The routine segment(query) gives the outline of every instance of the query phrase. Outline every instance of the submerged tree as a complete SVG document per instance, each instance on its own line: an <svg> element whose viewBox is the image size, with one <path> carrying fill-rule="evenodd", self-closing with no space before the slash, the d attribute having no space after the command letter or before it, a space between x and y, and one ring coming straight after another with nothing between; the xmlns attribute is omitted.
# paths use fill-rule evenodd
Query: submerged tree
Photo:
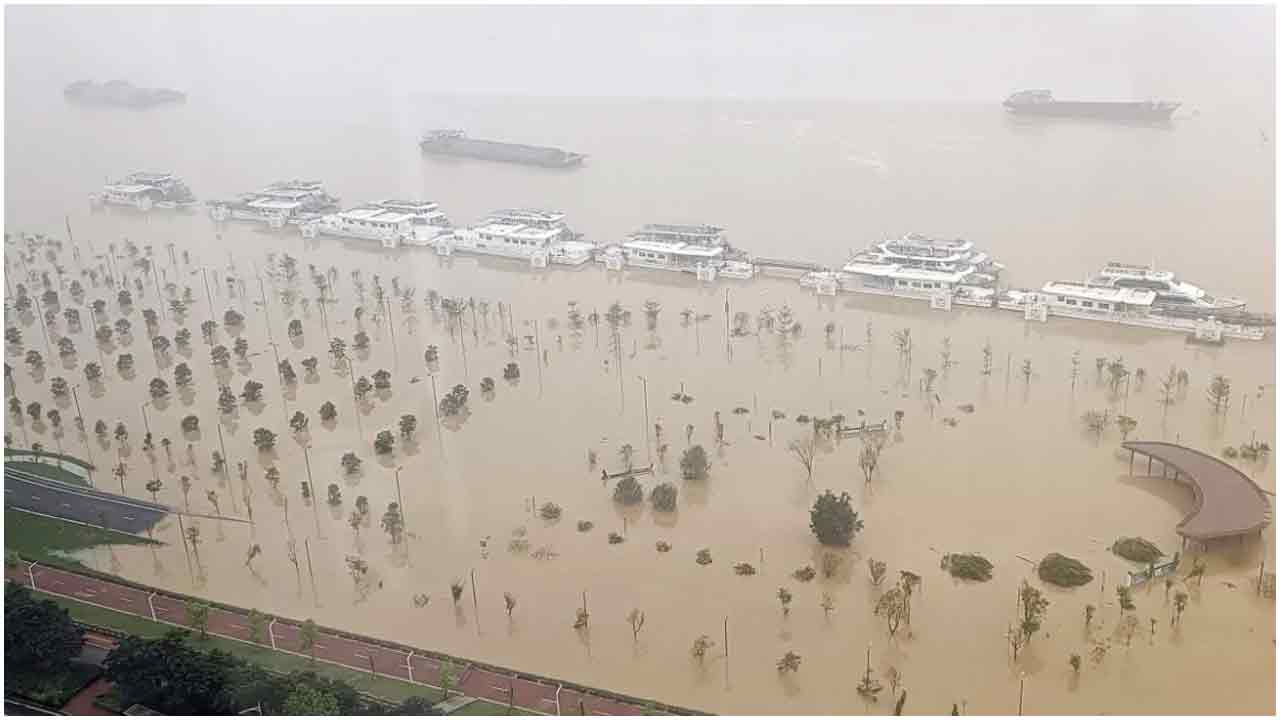
<svg viewBox="0 0 1280 720"><path fill-rule="evenodd" d="M811 484L817 452L817 443L812 435L807 434L801 438L789 443L788 449L793 458L799 463L806 472L806 480Z"/></svg>
<svg viewBox="0 0 1280 720"><path fill-rule="evenodd" d="M381 525L384 530L390 537L393 544L398 545L403 535L404 529L404 520L398 503L394 502L390 502L381 520Z"/></svg>
<svg viewBox="0 0 1280 720"><path fill-rule="evenodd" d="M1223 375L1219 374L1213 376L1211 383L1207 391L1208 400L1213 406L1214 413L1220 413L1230 405L1231 386L1228 378Z"/></svg>
<svg viewBox="0 0 1280 720"><path fill-rule="evenodd" d="M1034 634L1040 630L1049 603L1040 590L1030 585L1027 581L1023 579L1019 591L1019 604L1021 616L1018 629L1022 636L1024 644L1029 644Z"/></svg>
<svg viewBox="0 0 1280 720"><path fill-rule="evenodd" d="M810 514L811 521L810 527L822 545L848 546L856 533L863 529L863 523L852 508L851 496L845 491L837 497L831 490L827 490L816 499Z"/></svg>
<svg viewBox="0 0 1280 720"><path fill-rule="evenodd" d="M684 450L679 461L683 479L700 480L705 478L710 465L704 448L700 445L694 445Z"/></svg>
<svg viewBox="0 0 1280 720"><path fill-rule="evenodd" d="M876 560L873 558L868 558L867 562L870 578L874 586L880 586L885 578L887 570L887 565L885 562Z"/></svg>

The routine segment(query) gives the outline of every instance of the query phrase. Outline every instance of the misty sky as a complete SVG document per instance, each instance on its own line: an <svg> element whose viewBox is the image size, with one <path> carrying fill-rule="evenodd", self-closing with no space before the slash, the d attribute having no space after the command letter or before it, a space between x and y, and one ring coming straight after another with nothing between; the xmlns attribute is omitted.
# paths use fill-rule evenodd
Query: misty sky
<svg viewBox="0 0 1280 720"><path fill-rule="evenodd" d="M341 92L414 93L423 92L579 96L814 98L992 101L1022 87L1049 87L1060 97L1117 98L1173 97L1193 104L1223 102L1243 96L1274 103L1275 14L1267 7L759 7L273 7L8 7L5 12L6 80L23 84L120 77L146 84L209 92L226 85L251 86L283 96Z"/></svg>

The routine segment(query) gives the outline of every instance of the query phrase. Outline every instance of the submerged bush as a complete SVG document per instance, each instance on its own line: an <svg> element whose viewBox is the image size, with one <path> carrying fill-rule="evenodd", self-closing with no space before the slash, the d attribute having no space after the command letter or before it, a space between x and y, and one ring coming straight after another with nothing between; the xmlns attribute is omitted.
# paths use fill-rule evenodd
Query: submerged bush
<svg viewBox="0 0 1280 720"><path fill-rule="evenodd" d="M672 512L676 510L677 504L678 490L672 483L666 482L660 484L653 489L650 494L650 500L655 511Z"/></svg>
<svg viewBox="0 0 1280 720"><path fill-rule="evenodd" d="M1135 562L1146 564L1153 563L1165 555L1151 542L1141 537L1120 537L1111 547L1112 552L1125 559Z"/></svg>
<svg viewBox="0 0 1280 720"><path fill-rule="evenodd" d="M1080 561L1057 553L1050 553L1044 557L1038 566L1037 573L1041 580L1062 587L1073 587L1086 584L1093 579L1091 570Z"/></svg>
<svg viewBox="0 0 1280 720"><path fill-rule="evenodd" d="M642 501L644 497L644 490L642 484L637 481L634 477L628 476L619 481L614 490L614 501L626 505L633 505Z"/></svg>
<svg viewBox="0 0 1280 720"><path fill-rule="evenodd" d="M993 566L991 562L980 555L967 553L945 554L942 559L942 568L948 570L953 577L981 581L991 580Z"/></svg>

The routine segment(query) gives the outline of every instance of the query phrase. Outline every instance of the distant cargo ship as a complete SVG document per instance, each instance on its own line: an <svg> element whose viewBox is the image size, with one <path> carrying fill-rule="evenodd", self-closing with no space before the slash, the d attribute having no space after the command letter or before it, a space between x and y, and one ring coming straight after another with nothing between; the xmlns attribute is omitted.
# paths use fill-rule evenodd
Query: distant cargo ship
<svg viewBox="0 0 1280 720"><path fill-rule="evenodd" d="M463 157L557 168L567 168L581 165L586 155L565 151L558 148L527 145L469 138L460 130L435 130L428 133L420 142L420 147L424 153Z"/></svg>
<svg viewBox="0 0 1280 720"><path fill-rule="evenodd" d="M155 89L137 87L126 81L115 80L100 84L90 81L79 81L69 84L64 90L64 97L69 101L86 105L127 108L132 109L146 109L164 104L183 103L186 99L185 93L175 90L161 88Z"/></svg>
<svg viewBox="0 0 1280 720"><path fill-rule="evenodd" d="M1012 94L1002 103L1006 109L1013 114L1070 118L1082 118L1134 122L1162 122L1168 120L1181 103L1164 101L1057 101L1049 90L1024 90Z"/></svg>

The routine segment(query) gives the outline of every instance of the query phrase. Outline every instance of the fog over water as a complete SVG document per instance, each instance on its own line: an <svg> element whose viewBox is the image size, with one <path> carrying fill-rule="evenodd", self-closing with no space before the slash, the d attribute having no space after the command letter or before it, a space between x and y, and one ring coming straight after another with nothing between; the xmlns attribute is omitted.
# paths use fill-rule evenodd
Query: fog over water
<svg viewBox="0 0 1280 720"><path fill-rule="evenodd" d="M1208 452L1275 435L1275 338L1196 347L1177 334L1057 319L1043 325L987 310L930 311L925 303L850 295L827 301L783 278L701 287L690 277L639 270L607 274L601 265L536 272L518 263L439 257L238 224L218 228L205 214L90 212L86 198L108 179L139 169L175 171L203 202L292 177L319 179L348 206L392 196L434 199L457 225L508 205L562 209L589 241L616 242L645 222L713 223L749 253L837 264L874 241L910 231L969 238L1008 266L1000 282L1022 287L1082 278L1107 261L1154 262L1215 294L1243 296L1259 312L1275 308L1275 158L1275 45L1273 8L1172 8L747 8L12 8L6 8L5 231L64 235L69 220L80 243L154 245L163 278L194 287L192 358L154 358L135 309L135 340L103 351L108 381L82 401L87 422L124 420L134 435L127 489L140 498L152 470L139 447L147 381L190 361L196 390L151 411L151 425L176 440L183 415L200 415L199 470L165 468L161 502L183 504L174 473L194 472L193 511L207 488L226 494L206 467L222 422L230 457L250 461L257 526L204 526L206 583L191 582L174 522L160 529L164 549L117 548L118 572L133 579L484 660L716 712L885 713L892 700L865 706L853 690L868 641L879 673L897 666L911 692L906 712L1014 713L1019 671L1029 672L1027 713L1273 713L1275 604L1252 594L1259 560L1274 568L1274 530L1208 556L1211 570L1175 633L1162 587L1139 591L1139 616L1161 621L1127 649L1115 638L1114 580L1135 567L1106 551L1116 536L1142 534L1170 553L1180 547L1174 526L1192 508L1191 492L1155 478L1129 478L1115 428L1099 441L1080 430L1083 411L1103 408L1137 418L1136 438L1177 440ZM305 266L340 271L330 330L349 341L357 328L351 270L414 288L415 333L364 317L374 347L355 361L358 376L388 368L394 387L362 409L362 435L351 420L350 378L330 365L318 312L279 303L285 281L267 277L262 307L255 278L273 251L300 259L302 294L315 296ZM288 410L309 413L318 487L341 482L345 506L312 510L298 495L302 451L287 429L268 353L215 377L197 326L231 306L249 316L243 335L257 353L296 316L306 331L281 357L320 356L320 377L283 394ZM612 472L623 442L643 452L648 436L637 374L648 378L650 420L663 422L673 455L656 479L680 486L680 512L621 511L584 456L591 448ZM999 106L1010 91L1047 86L1063 99L1170 99L1184 102L1168 128L1017 120ZM807 431L793 416L863 411L872 422L906 412L874 481L863 483L856 439L825 449L811 487L784 446ZM1003 637L1027 563L1055 550L1080 558L1111 579L1075 590L1053 590L1046 628L1015 665ZM583 151L588 163L572 172L422 157L415 143L426 128ZM806 512L819 490L849 490L866 523L836 576L799 584L789 573L820 558ZM186 104L143 112L75 108L61 97L66 82L117 79L187 91ZM864 567L869 556L925 576L908 635L889 639ZM343 517L362 493L378 514L396 496L390 473L403 463L409 558L374 525L354 538ZM722 312L728 287L735 312L790 306L805 329L793 341L765 332L727 342ZM71 335L81 354L32 374L11 348L18 397L50 403L49 378L81 379L96 346L88 332ZM422 351L441 346L440 388L467 384L473 412L460 429L435 429ZM568 330L568 303L602 311L617 298L632 314L619 370L605 338ZM462 343L422 303L428 289L493 303L489 320L467 320ZM714 411L727 427L706 483L682 482L674 462L692 424L694 442L711 447ZM937 568L940 552L980 551L997 566L991 583L956 582ZM283 548L289 534L311 539L321 603L298 589ZM238 390L250 377L265 383L266 403L222 418L215 404L218 381ZM420 418L419 440L378 461L371 438L407 412ZM692 639L717 633L730 616L733 662L691 663ZM1127 397L1109 391L1093 363L1104 356L1149 374ZM361 551L384 586L357 604L343 558ZM231 266L247 280L249 299L215 286L207 308L198 270ZM448 581L477 570L480 620L449 605ZM540 349L509 351L495 313L498 301L513 305L518 336L540 333ZM1191 388L1166 412L1157 400L1157 380L1173 364L1190 372ZM1203 398L1210 377L1232 378L1235 405L1215 418ZM939 367L945 340L959 363L938 379L938 404L919 391L922 370ZM513 528L560 555L544 562L506 550ZM1108 656L1072 680L1067 658L1109 640ZM562 504L565 518L548 524L526 512L525 497ZM283 470L290 522L261 474L273 462ZM261 425L281 434L275 457L259 456L250 436ZM582 590L591 593L591 635L569 629ZM905 368L889 333L911 327L916 355ZM43 349L38 320L10 316L31 349ZM341 477L337 459L351 449L366 460L363 476ZM781 679L773 664L789 649L805 658L800 672ZM1240 464L1266 490L1275 492L1274 464ZM650 618L637 645L623 616L635 606ZM242 568L248 542L261 542L260 577ZM134 353L136 378L117 377L113 354ZM327 399L339 406L339 423L322 427L314 412ZM110 322L120 316L112 289L90 288L87 299L108 299ZM663 305L656 331L645 329L645 300ZM518 385L501 381L501 368L514 358L524 373ZM1101 606L1091 637L1082 632L1085 603ZM781 585L797 595L786 619L775 595ZM685 307L711 317L693 328L680 321ZM492 401L477 390L483 376L500 378ZM995 356L993 375L979 374L986 342ZM1071 388L1070 356L1082 357L1080 386ZM761 565L753 578L732 574L740 560ZM687 406L668 399L683 384L695 400ZM54 445L50 430L28 427L31 439ZM501 592L521 599L508 623ZM192 263L170 267L168 242ZM824 591L836 602L830 619L817 606ZM787 414L763 441L772 408ZM705 546L716 560L704 568L692 559ZM411 606L415 592L433 596L426 610ZM104 551L85 561L112 569ZM62 446L83 447L69 427ZM156 303L148 285L135 305Z"/></svg>

